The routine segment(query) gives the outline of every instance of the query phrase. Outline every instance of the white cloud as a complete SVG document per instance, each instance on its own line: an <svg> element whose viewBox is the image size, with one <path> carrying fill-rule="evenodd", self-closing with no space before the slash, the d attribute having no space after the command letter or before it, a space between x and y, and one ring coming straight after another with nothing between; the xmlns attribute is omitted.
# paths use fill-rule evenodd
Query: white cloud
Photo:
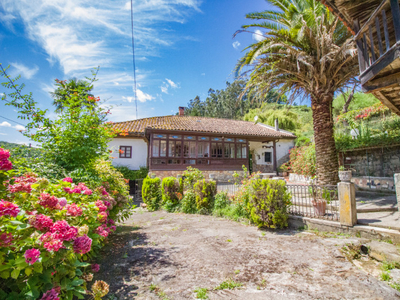
<svg viewBox="0 0 400 300"><path fill-rule="evenodd" d="M0 135L8 135L5 133L1 133L0 131Z"/></svg>
<svg viewBox="0 0 400 300"><path fill-rule="evenodd" d="M3 123L0 123L0 127L12 127L11 124L5 121L1 122Z"/></svg>
<svg viewBox="0 0 400 300"><path fill-rule="evenodd" d="M207 74L205 73L201 73L201 76L205 76Z"/></svg>
<svg viewBox="0 0 400 300"><path fill-rule="evenodd" d="M241 45L239 41L236 41L232 44L235 49L238 49L240 45Z"/></svg>
<svg viewBox="0 0 400 300"><path fill-rule="evenodd" d="M33 77L36 74L39 69L39 67L35 65L33 68L30 68L21 63L19 63L13 62L15 63L11 63L11 64L14 69L12 69L12 73L14 77L15 76L19 74L27 79L29 79Z"/></svg>
<svg viewBox="0 0 400 300"><path fill-rule="evenodd" d="M137 89L137 97L138 101L143 102L150 101L154 99L154 97L146 93L145 93L139 89Z"/></svg>
<svg viewBox="0 0 400 300"><path fill-rule="evenodd" d="M18 125L14 126L14 128L20 131L24 131L25 129L25 127L21 125Z"/></svg>
<svg viewBox="0 0 400 300"><path fill-rule="evenodd" d="M167 78L166 77L166 81L167 81L171 88L178 88L178 85L171 80Z"/></svg>
<svg viewBox="0 0 400 300"><path fill-rule="evenodd" d="M262 31L257 29L252 35L252 38L258 42L259 42L265 39L265 38Z"/></svg>
<svg viewBox="0 0 400 300"><path fill-rule="evenodd" d="M170 88L175 89L180 88L180 85L167 78L165 83L164 81L160 87L162 93L168 94L169 87Z"/></svg>

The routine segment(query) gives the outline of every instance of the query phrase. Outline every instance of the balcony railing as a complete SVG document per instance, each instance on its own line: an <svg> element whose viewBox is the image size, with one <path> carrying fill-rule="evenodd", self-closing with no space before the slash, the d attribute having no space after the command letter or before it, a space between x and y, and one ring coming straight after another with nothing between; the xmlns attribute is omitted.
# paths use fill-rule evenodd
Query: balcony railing
<svg viewBox="0 0 400 300"><path fill-rule="evenodd" d="M360 72L361 76L373 66L379 63L392 48L395 48L400 40L400 15L399 0L384 0L379 6L371 15L369 19L363 24L361 28L359 23L355 20L354 28L357 33L354 38L357 44Z"/></svg>

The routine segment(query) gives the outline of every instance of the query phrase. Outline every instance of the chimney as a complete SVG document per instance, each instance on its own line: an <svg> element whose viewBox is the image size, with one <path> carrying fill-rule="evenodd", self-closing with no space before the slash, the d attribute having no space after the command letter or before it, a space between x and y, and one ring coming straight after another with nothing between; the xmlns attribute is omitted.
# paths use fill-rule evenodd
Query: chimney
<svg viewBox="0 0 400 300"><path fill-rule="evenodd" d="M179 107L179 116L183 116L184 114L185 107Z"/></svg>
<svg viewBox="0 0 400 300"><path fill-rule="evenodd" d="M279 128L279 122L277 117L275 120L275 130L277 131L281 130Z"/></svg>

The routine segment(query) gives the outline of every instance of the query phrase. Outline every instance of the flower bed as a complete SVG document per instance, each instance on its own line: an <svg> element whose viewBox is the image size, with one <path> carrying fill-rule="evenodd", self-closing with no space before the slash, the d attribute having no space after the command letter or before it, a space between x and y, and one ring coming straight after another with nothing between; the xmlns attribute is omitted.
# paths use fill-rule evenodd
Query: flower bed
<svg viewBox="0 0 400 300"><path fill-rule="evenodd" d="M50 183L46 178L39 178L34 174L26 174L20 177L14 177L8 151L0 149L0 299L71 299L75 297L83 299L83 294L91 294L96 300L108 293L108 285L104 282L99 281L93 284L91 292L87 291L87 282L92 280L94 271L98 271L99 266L88 263L102 246L104 241L108 234L116 229L114 222L118 220L118 213L125 208L125 203L118 203L119 199L110 195L112 191L103 186L91 188L82 183L74 184L72 178L66 178L56 183Z"/></svg>

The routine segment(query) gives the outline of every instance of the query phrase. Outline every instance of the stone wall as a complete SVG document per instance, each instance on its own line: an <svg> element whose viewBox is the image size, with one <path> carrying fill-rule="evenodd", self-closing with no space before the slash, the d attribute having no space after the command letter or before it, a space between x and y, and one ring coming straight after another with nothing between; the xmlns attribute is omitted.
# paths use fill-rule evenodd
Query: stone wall
<svg viewBox="0 0 400 300"><path fill-rule="evenodd" d="M395 186L393 177L374 177L365 176L361 177L353 177L351 180L357 187L365 189L378 190L395 191Z"/></svg>
<svg viewBox="0 0 400 300"><path fill-rule="evenodd" d="M233 175L235 171L202 171L205 177L205 179L211 179L219 181L229 181L234 179ZM179 175L183 175L183 171L151 171L149 174L150 176L153 175L162 179L166 177L176 177ZM243 171L236 171L239 175L243 176Z"/></svg>
<svg viewBox="0 0 400 300"><path fill-rule="evenodd" d="M366 176L371 177L384 177L393 178L395 173L400 173L400 148L399 144L394 146L387 146L378 148L359 150L354 150L341 153L340 158L342 163L346 168L351 169L354 177L362 177Z"/></svg>

